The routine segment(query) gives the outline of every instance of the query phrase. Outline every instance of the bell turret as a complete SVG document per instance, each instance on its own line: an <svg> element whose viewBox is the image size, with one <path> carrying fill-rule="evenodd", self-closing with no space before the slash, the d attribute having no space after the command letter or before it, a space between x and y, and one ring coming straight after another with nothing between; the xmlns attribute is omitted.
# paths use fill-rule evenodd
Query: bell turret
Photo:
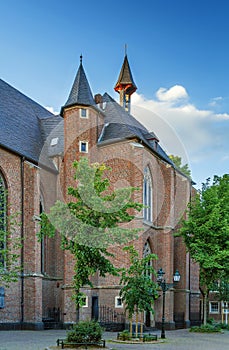
<svg viewBox="0 0 229 350"><path fill-rule="evenodd" d="M114 90L118 92L120 95L120 105L124 107L127 112L130 112L130 108L131 96L137 89L137 87L134 82L130 68L128 60L127 55L125 55L124 60L119 76L118 80L114 88Z"/></svg>

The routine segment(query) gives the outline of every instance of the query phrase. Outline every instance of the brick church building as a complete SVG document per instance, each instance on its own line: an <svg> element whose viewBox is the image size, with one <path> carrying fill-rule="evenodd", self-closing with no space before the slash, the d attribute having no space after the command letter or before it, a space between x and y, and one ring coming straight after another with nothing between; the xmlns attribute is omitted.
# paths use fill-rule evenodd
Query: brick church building
<svg viewBox="0 0 229 350"><path fill-rule="evenodd" d="M134 200L142 203L146 206L128 226L142 228L139 238L133 242L141 257L153 252L158 256L158 260L152 262L156 271L162 267L166 274L166 281L172 282L174 272L178 269L181 275L181 280L175 287L166 292L165 314L166 328L173 329L178 326L187 327L199 318L199 283L198 268L190 259L180 238L174 236L179 222L193 193L192 181L177 169L160 145L159 139L153 132L148 130L131 115L131 96L137 89L132 74L126 54L115 88L119 96L119 103L106 93L93 95L80 57L80 64L67 101L62 107L58 117L2 80L0 82L0 192L7 190L6 200L1 199L1 230L7 227L7 217L18 212L16 228L11 232L12 240L17 239L22 243L17 252L19 256L18 263L21 267L18 279L7 287L3 284L0 277L0 329L43 329L48 323L63 326L75 323L78 317L82 319L95 318L102 322L115 323L124 312L122 301L119 296L120 287L118 278L110 276L103 278L98 275L93 277L93 288L84 287L85 303L78 316L71 297L73 291L71 285L74 263L69 251L60 250L60 238L44 238L41 243L36 236L39 229L39 216L42 211L47 212L57 199L67 201L67 188L73 184L74 170L71 164L82 156L88 157L91 163L97 162L109 165L112 169L110 182L115 185L137 187L141 189L134 194ZM159 327L162 319L162 296L155 301L155 314L145 312L143 321L146 326ZM113 261L117 267L123 267L128 263L125 255L120 247L109 247L115 256ZM7 273L6 256L1 252L1 273ZM1 243L1 249L10 245L7 240ZM104 317L104 312L112 316Z"/></svg>

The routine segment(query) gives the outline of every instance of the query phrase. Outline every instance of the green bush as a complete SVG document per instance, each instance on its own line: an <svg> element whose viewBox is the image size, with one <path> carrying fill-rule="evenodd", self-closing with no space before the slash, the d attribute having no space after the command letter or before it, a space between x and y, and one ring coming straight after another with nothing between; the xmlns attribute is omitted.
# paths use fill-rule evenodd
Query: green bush
<svg viewBox="0 0 229 350"><path fill-rule="evenodd" d="M131 340L132 337L131 336L130 332L127 330L125 330L120 333L119 334L119 340L124 340L122 341Z"/></svg>
<svg viewBox="0 0 229 350"><path fill-rule="evenodd" d="M219 324L205 324L207 325L195 326L190 328L190 332L193 332L208 333L221 332L221 328Z"/></svg>
<svg viewBox="0 0 229 350"><path fill-rule="evenodd" d="M148 342L149 341L156 340L156 337L149 334L144 334L143 337L143 342Z"/></svg>
<svg viewBox="0 0 229 350"><path fill-rule="evenodd" d="M229 324L224 323L220 323L217 325L219 325L221 329L229 330Z"/></svg>
<svg viewBox="0 0 229 350"><path fill-rule="evenodd" d="M86 341L93 342L97 342L101 340L102 338L102 334L103 330L101 326L100 326L98 322L91 320L93 321L80 321L76 324L74 325L72 329L67 332L67 341L70 342L74 342L81 343Z"/></svg>
<svg viewBox="0 0 229 350"><path fill-rule="evenodd" d="M209 324L213 325L215 322L214 318L208 318L207 320L207 324Z"/></svg>

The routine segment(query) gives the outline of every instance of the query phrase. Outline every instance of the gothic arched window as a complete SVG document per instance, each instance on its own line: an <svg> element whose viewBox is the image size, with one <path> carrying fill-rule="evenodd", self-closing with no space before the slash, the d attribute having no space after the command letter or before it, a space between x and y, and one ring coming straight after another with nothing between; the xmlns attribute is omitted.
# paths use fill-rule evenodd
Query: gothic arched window
<svg viewBox="0 0 229 350"><path fill-rule="evenodd" d="M146 257L152 253L150 245L148 240L147 240L144 245L143 252L143 257Z"/></svg>
<svg viewBox="0 0 229 350"><path fill-rule="evenodd" d="M0 269L4 269L5 268L5 264L6 244L6 218L7 214L6 201L7 201L6 196L6 187L4 179L1 173L0 174Z"/></svg>
<svg viewBox="0 0 229 350"><path fill-rule="evenodd" d="M152 222L152 181L150 171L148 167L146 167L144 171L143 190L143 201L144 209L143 214L144 220L149 221L147 222Z"/></svg>
<svg viewBox="0 0 229 350"><path fill-rule="evenodd" d="M148 240L147 240L144 245L143 252L143 258L145 258L151 254L152 254L152 251ZM151 260L149 261L148 262L148 267L152 266L152 260ZM147 273L148 276L152 277L152 275L149 269Z"/></svg>

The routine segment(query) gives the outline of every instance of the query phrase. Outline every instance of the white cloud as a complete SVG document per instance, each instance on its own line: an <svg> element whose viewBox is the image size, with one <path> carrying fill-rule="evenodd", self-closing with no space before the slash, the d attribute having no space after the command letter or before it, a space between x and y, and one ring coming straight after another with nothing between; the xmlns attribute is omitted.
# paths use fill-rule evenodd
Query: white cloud
<svg viewBox="0 0 229 350"><path fill-rule="evenodd" d="M227 120L229 120L229 114L227 113L222 113L220 114L215 114L216 119Z"/></svg>
<svg viewBox="0 0 229 350"><path fill-rule="evenodd" d="M168 154L173 154L181 156L184 163L189 163L190 167L195 169L197 176L202 176L200 182L213 174L225 173L229 170L222 167L222 156L228 153L229 113L216 113L210 109L203 110L188 102L188 95L184 87L177 85L168 89L160 88L156 94L157 99L147 99L142 95L135 93L132 97L132 114L144 125L151 131L154 131L159 139L162 146ZM195 174L193 174L195 180Z"/></svg>
<svg viewBox="0 0 229 350"><path fill-rule="evenodd" d="M54 114L54 115L58 115L60 113L56 111L55 111L53 107L49 106L44 107L50 112Z"/></svg>
<svg viewBox="0 0 229 350"><path fill-rule="evenodd" d="M219 102L220 101L224 100L223 99L223 97L219 96L218 97L212 98L209 104L210 106L215 107Z"/></svg>
<svg viewBox="0 0 229 350"><path fill-rule="evenodd" d="M175 102L181 99L188 98L188 95L186 90L183 86L179 85L176 85L168 89L161 87L156 93L156 95L159 101L168 102Z"/></svg>

